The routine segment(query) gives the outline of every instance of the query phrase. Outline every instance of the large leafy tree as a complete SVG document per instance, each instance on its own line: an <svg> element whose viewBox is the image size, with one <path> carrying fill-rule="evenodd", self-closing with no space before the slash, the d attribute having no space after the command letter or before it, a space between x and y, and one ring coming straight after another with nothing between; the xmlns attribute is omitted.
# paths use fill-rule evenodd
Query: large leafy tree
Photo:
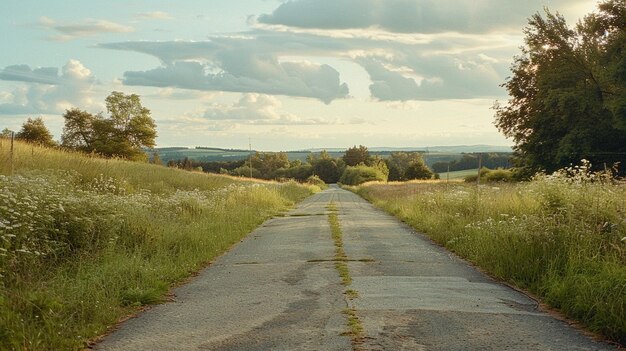
<svg viewBox="0 0 626 351"><path fill-rule="evenodd" d="M52 147L56 146L56 142L53 140L53 136L45 125L43 119L40 117L34 119L30 118L23 124L21 130L16 134L16 138L23 140L27 142L36 144L48 147Z"/></svg>
<svg viewBox="0 0 626 351"><path fill-rule="evenodd" d="M101 114L94 115L78 109L67 110L63 116L65 120L65 125L63 130L62 141L63 146L89 152L95 152L107 156L114 156L132 159L146 159L146 155L141 149L155 147L156 125L148 109L142 106L139 96L134 94L128 95L118 92L112 92L106 99L106 106L110 117L105 117Z"/></svg>
<svg viewBox="0 0 626 351"><path fill-rule="evenodd" d="M552 171L585 158L598 166L604 163L611 163L626 160L626 3L622 0L608 0L600 4L598 12L589 15L574 28L569 28L562 16L546 11L545 17L539 14L534 15L525 29L525 44L522 48L522 54L516 57L512 69L512 75L503 86L507 89L511 99L505 104L496 103L496 126L507 136L514 139L518 165L530 172L541 170Z"/></svg>
<svg viewBox="0 0 626 351"><path fill-rule="evenodd" d="M344 162L348 166L355 166L361 164L367 164L370 158L370 154L366 146L360 145L359 147L355 146L351 147L352 148L347 149L343 157Z"/></svg>

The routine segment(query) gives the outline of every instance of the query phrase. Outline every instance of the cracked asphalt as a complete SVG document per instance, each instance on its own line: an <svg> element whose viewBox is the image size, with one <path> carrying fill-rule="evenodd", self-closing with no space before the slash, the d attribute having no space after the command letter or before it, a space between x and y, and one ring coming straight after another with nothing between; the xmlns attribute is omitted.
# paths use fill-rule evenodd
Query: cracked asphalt
<svg viewBox="0 0 626 351"><path fill-rule="evenodd" d="M592 340L567 324L539 310L534 300L482 274L466 263L350 192L332 186L328 190L312 196L284 216L269 220L203 271L192 282L174 290L175 301L156 306L121 324L118 329L93 348L97 350L428 350L613 350L613 346ZM333 263L335 252L327 217L327 206L332 201L337 205L352 284L344 287ZM364 338L354 343L347 334L347 319L343 311L349 307L354 309L364 329ZM346 289L357 290L358 298L350 300L344 294Z"/></svg>

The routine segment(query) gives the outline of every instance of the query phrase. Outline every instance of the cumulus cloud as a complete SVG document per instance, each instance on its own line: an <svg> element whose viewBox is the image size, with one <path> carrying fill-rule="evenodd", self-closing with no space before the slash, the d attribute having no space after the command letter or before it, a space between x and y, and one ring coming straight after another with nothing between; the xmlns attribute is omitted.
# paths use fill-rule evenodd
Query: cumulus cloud
<svg viewBox="0 0 626 351"><path fill-rule="evenodd" d="M87 19L81 22L65 24L58 23L54 20L47 17L41 17L39 23L42 27L57 33L49 37L49 39L59 41L66 41L88 36L92 36L104 33L126 33L135 31L133 27L105 20Z"/></svg>
<svg viewBox="0 0 626 351"><path fill-rule="evenodd" d="M259 16L257 20L261 23L303 28L332 29L348 29L377 27L391 32L406 33L427 33L450 32L481 33L497 30L510 29L517 30L524 25L527 18L545 5L552 7L574 6L587 0L530 0L526 1L508 0L441 0L435 1L427 0L294 0L284 2L272 13Z"/></svg>
<svg viewBox="0 0 626 351"><path fill-rule="evenodd" d="M329 65L321 65L305 62L279 62L275 56L258 53L251 53L239 55L234 52L218 52L215 57L216 61L205 63L194 61L178 61L147 71L133 71L125 72L123 82L127 85L169 87L213 91L246 92L315 98L327 103L335 99L347 97L349 91L347 85L340 82L339 73Z"/></svg>
<svg viewBox="0 0 626 351"><path fill-rule="evenodd" d="M314 98L327 103L349 96L348 84L361 83L370 79L369 91L372 98L386 102L455 99L498 98L506 95L499 86L509 73L509 65L521 42L525 16L541 10L543 1L557 9L578 4L584 0L533 0L526 2L486 0L477 1L463 0L428 1L424 0L292 0L282 2L272 14L260 16L249 31L215 36L203 41L139 41L99 44L101 48L139 52L154 56L162 61L162 66L142 71L124 72L123 82L127 85L185 88L201 91L223 91ZM351 61L365 69L358 73L369 75L350 80L350 75L342 77L339 72L347 66L334 64L341 61ZM515 30L506 31L507 25Z"/></svg>
<svg viewBox="0 0 626 351"><path fill-rule="evenodd" d="M400 60L386 61L379 58L365 57L357 60L366 69L372 81L370 91L373 98L383 101L430 100L451 99L467 99L481 97L495 97L502 96L504 92L499 86L507 64L501 64L496 60L483 54L474 56L407 56ZM399 61L403 66L396 66Z"/></svg>
<svg viewBox="0 0 626 351"><path fill-rule="evenodd" d="M336 123L333 121L326 121L320 118L302 118L282 110L282 104L278 98L269 95L252 93L247 93L242 95L238 101L231 105L224 105L214 104L203 113L203 117L208 120L230 124L235 123L263 125L319 125Z"/></svg>
<svg viewBox="0 0 626 351"><path fill-rule="evenodd" d="M55 68L38 68L32 69L26 65L18 65L5 67L0 73L0 80L20 82L22 85L15 88L10 92L5 92L0 107L0 114L23 114L46 113L54 114L62 113L67 109L74 107L87 108L99 108L100 104L95 102L93 98L96 80L91 71L80 62L76 60L71 60L59 70Z"/></svg>

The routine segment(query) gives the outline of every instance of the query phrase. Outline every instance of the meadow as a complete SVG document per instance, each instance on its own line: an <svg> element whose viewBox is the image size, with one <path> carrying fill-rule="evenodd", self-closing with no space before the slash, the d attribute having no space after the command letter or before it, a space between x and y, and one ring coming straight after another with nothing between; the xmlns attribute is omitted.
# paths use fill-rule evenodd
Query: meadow
<svg viewBox="0 0 626 351"><path fill-rule="evenodd" d="M529 182L514 184L496 183L485 185L446 182L370 183L352 189L381 208L396 216L436 242L470 261L495 277L534 294L569 317L579 321L591 330L622 344L626 342L626 186L611 180L603 174L590 172L588 163L549 175L539 175Z"/></svg>
<svg viewBox="0 0 626 351"><path fill-rule="evenodd" d="M16 143L12 166L10 160L8 140L0 140L0 350L28 350L81 349L106 331L119 320L151 304L165 301L170 287L186 279L236 243L266 219L283 211L320 188L292 183L263 182L178 170L149 164L99 158L94 156L35 147L27 144Z"/></svg>

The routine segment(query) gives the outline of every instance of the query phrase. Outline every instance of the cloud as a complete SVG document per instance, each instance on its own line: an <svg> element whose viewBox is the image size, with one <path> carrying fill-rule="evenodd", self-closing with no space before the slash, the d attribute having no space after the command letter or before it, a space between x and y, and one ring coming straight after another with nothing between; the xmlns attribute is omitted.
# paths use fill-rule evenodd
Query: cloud
<svg viewBox="0 0 626 351"><path fill-rule="evenodd" d="M572 7L587 0L553 0L549 1L539 0L518 1L512 0L434 0L294 0L284 2L273 13L261 15L257 19L259 23L302 28L333 29L380 28L390 32L405 33L433 33L446 32L481 33L505 29L517 30L526 23L526 19L545 5L557 8L565 6Z"/></svg>
<svg viewBox="0 0 626 351"><path fill-rule="evenodd" d="M12 65L6 67L0 71L0 80L28 82L47 84L58 84L60 80L58 73L58 68L54 67L45 67L32 69L27 65Z"/></svg>
<svg viewBox="0 0 626 351"><path fill-rule="evenodd" d="M90 70L77 60L71 60L59 70L55 68L38 68L32 69L26 65L19 65L9 66L0 71L0 80L21 82L22 86L16 87L10 92L4 92L2 102L0 106L0 114L36 114L40 113L59 114L72 107L78 107L82 109L90 109L101 108L101 104L95 102L93 98L96 79Z"/></svg>
<svg viewBox="0 0 626 351"><path fill-rule="evenodd" d="M60 24L53 20L47 17L41 17L39 21L40 26L49 30L56 32L57 34L50 36L49 39L57 41L66 41L76 39L82 37L92 36L105 33L124 33L133 32L134 28L132 27L105 20L87 19L82 22L67 24Z"/></svg>
<svg viewBox="0 0 626 351"><path fill-rule="evenodd" d="M329 122L319 118L302 118L282 110L282 104L278 98L269 95L252 93L242 94L240 99L232 105L224 105L214 104L203 113L203 118L216 122L233 123L264 125L324 125L336 123L333 121Z"/></svg>
<svg viewBox="0 0 626 351"><path fill-rule="evenodd" d="M216 62L204 63L193 61L179 61L146 71L130 71L124 73L124 84L134 86L174 87L189 89L212 91L248 92L313 98L318 99L326 103L338 98L344 98L348 96L348 88L346 84L340 82L339 73L329 65L321 65L304 62L280 62L273 56L260 53L252 53L239 55L235 52L219 52ZM217 73L210 73L217 68L221 69Z"/></svg>
<svg viewBox="0 0 626 351"><path fill-rule="evenodd" d="M137 13L136 17L140 19L149 20L169 20L174 18L168 14L168 13L160 11L155 11L153 12L147 12Z"/></svg>
<svg viewBox="0 0 626 351"><path fill-rule="evenodd" d="M456 99L469 99L481 97L488 97L492 98L503 96L504 91L499 85L502 81L507 68L505 63L494 62L494 59L483 54L475 55L451 55L421 56L416 54L391 61L367 57L358 59L359 63L363 66L370 76L371 80L370 91L373 98L384 101L433 100Z"/></svg>

